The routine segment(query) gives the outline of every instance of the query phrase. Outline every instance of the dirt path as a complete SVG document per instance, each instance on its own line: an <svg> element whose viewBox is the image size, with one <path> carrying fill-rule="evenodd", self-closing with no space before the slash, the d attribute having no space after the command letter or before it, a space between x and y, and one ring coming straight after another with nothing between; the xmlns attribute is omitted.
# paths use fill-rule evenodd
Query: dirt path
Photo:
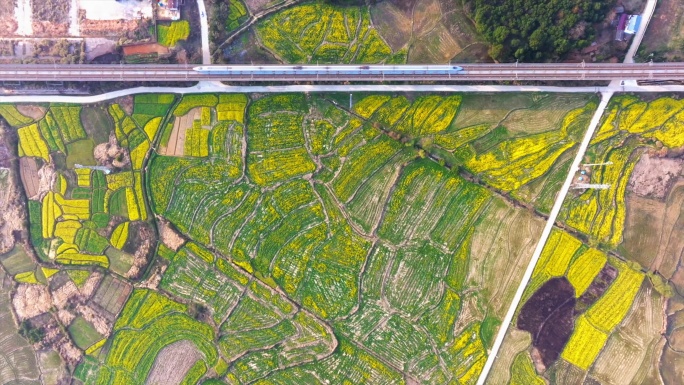
<svg viewBox="0 0 684 385"><path fill-rule="evenodd" d="M17 21L18 25L16 32L19 35L25 36L29 36L33 35L32 18L32 9L31 0L17 0L17 6L15 9L15 20Z"/></svg>

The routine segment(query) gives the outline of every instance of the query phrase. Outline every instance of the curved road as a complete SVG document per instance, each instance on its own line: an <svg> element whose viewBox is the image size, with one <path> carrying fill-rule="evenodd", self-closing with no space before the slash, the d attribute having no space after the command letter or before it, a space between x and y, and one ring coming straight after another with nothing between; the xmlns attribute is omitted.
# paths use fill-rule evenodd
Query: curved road
<svg viewBox="0 0 684 385"><path fill-rule="evenodd" d="M462 64L463 72L456 74L435 74L428 71L414 70L415 66L387 66L387 70L395 73L366 73L355 66L320 66L316 74L298 72L293 70L286 72L271 69L267 66L231 66L231 74L202 73L195 71L191 65L32 65L0 65L0 80L11 81L202 81L294 82L299 81L327 81L336 82L351 81L372 82L395 81L491 81L513 80L564 81L597 80L684 80L684 63L603 63L599 64L567 63L546 63L542 64ZM346 74L341 72L354 67L355 74Z"/></svg>

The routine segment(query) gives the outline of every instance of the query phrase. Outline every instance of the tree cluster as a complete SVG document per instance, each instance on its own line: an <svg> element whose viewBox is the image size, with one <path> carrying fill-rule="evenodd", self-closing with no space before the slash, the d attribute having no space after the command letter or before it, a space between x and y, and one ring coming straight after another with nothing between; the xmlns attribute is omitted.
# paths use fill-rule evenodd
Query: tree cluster
<svg viewBox="0 0 684 385"><path fill-rule="evenodd" d="M474 20L478 30L491 45L490 56L499 61L540 61L558 59L571 50L585 48L594 39L594 30L591 24L602 21L614 1L595 0L472 0Z"/></svg>
<svg viewBox="0 0 684 385"><path fill-rule="evenodd" d="M19 329L19 334L25 338L29 341L29 343L33 344L37 343L41 341L45 335L44 329L35 327L28 321L21 321Z"/></svg>

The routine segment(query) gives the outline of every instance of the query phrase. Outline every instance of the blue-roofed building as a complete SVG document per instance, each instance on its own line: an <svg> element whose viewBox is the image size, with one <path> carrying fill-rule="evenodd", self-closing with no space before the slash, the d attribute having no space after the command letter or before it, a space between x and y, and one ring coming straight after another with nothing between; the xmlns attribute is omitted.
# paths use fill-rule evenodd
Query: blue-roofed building
<svg viewBox="0 0 684 385"><path fill-rule="evenodd" d="M639 29L641 20L641 16L639 15L630 15L629 17L629 21L628 21L624 31L627 34L635 34Z"/></svg>

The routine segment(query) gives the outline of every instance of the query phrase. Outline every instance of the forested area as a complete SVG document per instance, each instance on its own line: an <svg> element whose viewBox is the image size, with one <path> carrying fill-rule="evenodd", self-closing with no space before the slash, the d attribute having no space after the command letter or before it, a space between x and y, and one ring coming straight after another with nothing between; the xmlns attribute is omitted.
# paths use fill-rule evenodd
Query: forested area
<svg viewBox="0 0 684 385"><path fill-rule="evenodd" d="M591 0L471 0L474 19L478 30L491 45L490 54L494 59L501 61L511 61L517 59L521 61L536 61L557 59L573 49L580 49L590 44L594 37L595 32L592 23L600 22L615 1Z"/></svg>

